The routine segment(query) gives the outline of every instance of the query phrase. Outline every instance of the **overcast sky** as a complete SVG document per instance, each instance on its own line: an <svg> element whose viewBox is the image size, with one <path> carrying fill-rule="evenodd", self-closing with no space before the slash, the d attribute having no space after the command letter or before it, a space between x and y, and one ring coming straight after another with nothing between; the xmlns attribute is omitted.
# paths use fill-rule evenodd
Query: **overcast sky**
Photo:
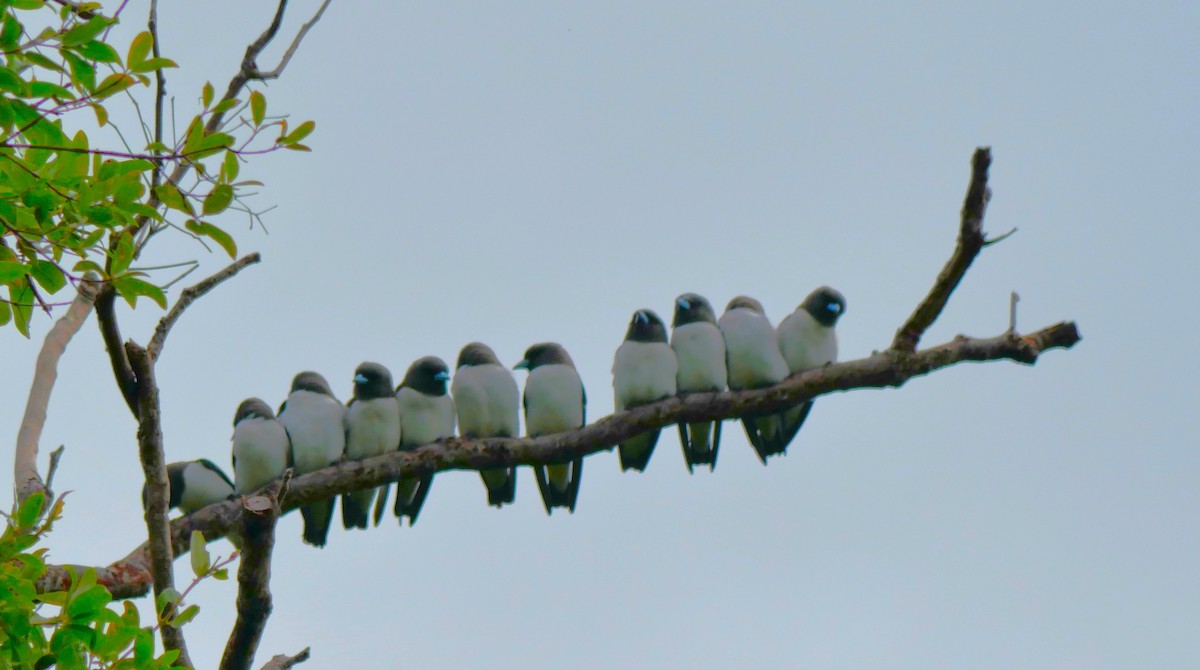
<svg viewBox="0 0 1200 670"><path fill-rule="evenodd" d="M172 332L159 366L168 459L207 457L228 467L232 412L249 395L278 404L298 370L320 370L345 400L358 362L379 360L399 378L412 359L433 353L451 362L464 342L486 340L510 366L533 341L559 340L575 358L590 396L589 418L611 412L611 360L633 310L648 306L668 318L676 294L696 290L720 308L739 292L759 297L776 323L820 283L840 288L849 304L838 331L846 360L884 348L951 252L973 148L994 146L989 233L1020 232L982 255L925 341L932 346L961 333L991 337L1007 327L1009 291L1018 290L1023 331L1074 318L1085 339L1075 350L1050 352L1035 366L962 364L892 391L860 391L822 398L787 456L761 467L737 425L728 423L716 473L687 474L674 431L664 433L647 473L622 475L612 452L588 458L576 513L547 518L528 468L520 472L515 506L493 510L475 473L438 475L417 527L334 533L323 552L301 545L299 515L281 521L273 571L274 609L259 657L313 646L312 667L499 668L1105 668L1196 667L1200 662L1200 455L1195 447L1197 262L1200 7L1197 3L855 3L334 3L268 93L270 110L317 121L311 152L257 157L243 173L260 179L269 235L228 216L243 251L260 250L265 260L195 304ZM90 321L64 357L42 447L68 446L55 488L74 490L49 545L55 562L109 563L144 539L134 423L116 390L95 324ZM162 50L182 67L167 76L182 129L207 78L222 91L248 43L269 20L272 2L161 3ZM206 583L195 592L203 612L186 630L198 666L214 668L234 617L235 582ZM32 342L0 330L9 394L0 419L15 435L35 354L50 321L39 317ZM147 265L198 258L212 272L228 260L163 235ZM124 335L145 343L161 312L149 302L122 318ZM131 2L116 42L141 29L146 3ZM317 2L296 2L281 35L290 35ZM273 67L282 43L259 65Z"/></svg>

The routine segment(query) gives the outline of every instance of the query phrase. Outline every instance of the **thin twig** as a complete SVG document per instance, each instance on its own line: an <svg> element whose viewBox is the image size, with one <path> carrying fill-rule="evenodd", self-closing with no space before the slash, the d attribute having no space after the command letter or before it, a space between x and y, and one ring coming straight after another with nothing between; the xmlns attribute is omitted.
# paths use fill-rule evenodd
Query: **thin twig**
<svg viewBox="0 0 1200 670"><path fill-rule="evenodd" d="M54 477L58 468L61 458L65 450L65 445L60 445L51 452L45 484L45 488L47 492L47 501L53 497L52 488Z"/></svg>
<svg viewBox="0 0 1200 670"><path fill-rule="evenodd" d="M221 283L235 275L247 266L260 262L261 256L256 252L241 258L215 274L184 290L168 314L161 319L146 350L154 361L158 359L170 330L185 310L189 307L191 303L211 290Z"/></svg>
<svg viewBox="0 0 1200 670"><path fill-rule="evenodd" d="M310 659L310 648L307 647L297 654L292 656L281 654L274 656L268 663L263 666L261 670L287 670Z"/></svg>
<svg viewBox="0 0 1200 670"><path fill-rule="evenodd" d="M292 473L291 468L259 494L242 499L241 526L240 530L243 546L238 574L237 618L227 642L220 666L220 670L250 670L268 618L273 609L271 592L269 588L271 556L275 540L276 523L282 510L281 503L287 495Z"/></svg>
<svg viewBox="0 0 1200 670"><path fill-rule="evenodd" d="M82 326L87 317L91 313L97 290L97 283L89 279L78 284L76 296L67 311L54 325L47 334L35 365L35 372L15 445L14 462L14 487L18 501L22 502L32 493L46 488L37 472L37 460L40 438L45 424L50 396L57 378L57 365L71 339Z"/></svg>
<svg viewBox="0 0 1200 670"><path fill-rule="evenodd" d="M924 333L941 313L952 293L983 246L982 222L989 197L987 180L991 157L990 148L982 147L975 150L972 160L972 169L970 181L961 213L960 231L955 249L929 292L897 332L891 346L892 350L904 352L915 351Z"/></svg>
<svg viewBox="0 0 1200 670"><path fill-rule="evenodd" d="M324 0L311 20L302 25L296 36L283 55L277 67L270 71L257 73L256 79L265 80L278 78L290 61L303 39L309 31L320 19L332 0Z"/></svg>
<svg viewBox="0 0 1200 670"><path fill-rule="evenodd" d="M161 143L163 128L163 105L166 92L166 85L163 67L155 70L156 79L155 96L154 142ZM152 39L152 50L153 56L156 60L161 57L157 25L157 0L151 0L149 9L148 22L148 30ZM151 179L151 192L160 185L161 181L162 164L158 161L154 161ZM158 153L157 149L154 153Z"/></svg>
<svg viewBox="0 0 1200 670"><path fill-rule="evenodd" d="M1012 333L1016 333L1017 305L1020 299L1019 295L1016 291L1012 291L1010 297L1010 312L1009 327L1007 332Z"/></svg>

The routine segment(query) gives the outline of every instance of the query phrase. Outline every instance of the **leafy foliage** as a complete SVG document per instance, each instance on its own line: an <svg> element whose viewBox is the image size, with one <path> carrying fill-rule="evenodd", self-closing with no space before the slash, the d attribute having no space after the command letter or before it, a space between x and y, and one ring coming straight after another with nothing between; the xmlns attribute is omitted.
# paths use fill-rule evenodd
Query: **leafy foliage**
<svg viewBox="0 0 1200 670"><path fill-rule="evenodd" d="M80 668L143 669L169 668L179 655L173 650L155 657L154 626L144 626L134 603L126 601L117 609L107 588L98 583L95 570L88 568L79 573L70 568L71 582L67 590L37 594L35 585L46 571L44 559L46 548L34 548L62 515L62 498L53 503L43 522L39 522L46 499L41 492L32 495L11 516L0 541L0 634L0 667L39 669L53 667L65 670ZM196 578L182 595L173 591L163 593L156 604L161 624L181 626L192 620L200 611L195 604L163 617L170 607L173 612L187 593L205 578L227 579L227 566L234 557L211 564L201 535L197 532L192 540L194 553L199 548L200 560L193 555L192 562Z"/></svg>
<svg viewBox="0 0 1200 670"><path fill-rule="evenodd" d="M289 129L286 119L267 117L267 100L260 91L250 91L248 103L232 97L217 99L211 82L200 92L201 109L189 122L183 135L170 143L145 131L145 147L96 148L83 130L70 130L65 123L72 115L90 109L100 127L110 125L108 107L115 99L139 107L134 93L152 94L155 84L150 77L176 66L170 59L156 56L153 34L142 31L122 50L107 41L108 32L120 17L101 15L99 2L60 3L60 7L44 0L0 0L0 230L0 327L11 323L25 335L35 306L49 311L54 304L45 299L94 271L132 305L145 296L165 308L164 286L133 265L152 236L167 229L213 242L232 257L238 253L234 237L211 219L231 210L243 211L254 221L258 215L240 200L259 181L238 180L245 157L278 149L309 150L301 142L315 129L310 120ZM274 140L265 138L273 127L279 130Z"/></svg>

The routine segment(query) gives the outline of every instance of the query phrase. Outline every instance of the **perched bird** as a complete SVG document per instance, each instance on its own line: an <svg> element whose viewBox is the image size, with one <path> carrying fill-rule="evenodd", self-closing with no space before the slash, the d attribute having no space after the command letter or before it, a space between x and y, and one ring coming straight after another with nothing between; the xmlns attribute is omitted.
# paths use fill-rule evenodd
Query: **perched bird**
<svg viewBox="0 0 1200 670"><path fill-rule="evenodd" d="M675 351L669 346L665 324L656 313L648 309L639 309L633 315L623 342L616 351L612 368L615 410L619 412L627 408L649 403L675 395L678 366ZM660 429L653 429L629 439L619 445L619 458L622 470L644 471L658 441Z"/></svg>
<svg viewBox="0 0 1200 670"><path fill-rule="evenodd" d="M837 361L837 339L835 329L836 323L846 309L846 302L841 293L827 286L822 286L810 293L794 312L783 320L777 329L779 347L791 374ZM785 412L783 416L785 444L791 441L802 425L812 407L811 400Z"/></svg>
<svg viewBox="0 0 1200 670"><path fill-rule="evenodd" d="M428 356L416 360L408 369L404 378L395 393L401 425L400 449L404 451L454 436L455 405L447 390L447 383L450 378L448 367L441 358ZM406 515L410 526L415 524L431 485L432 474L415 478L401 478L397 483L397 496L393 512L401 522ZM385 494L380 497L375 509L376 525L382 517L386 498Z"/></svg>
<svg viewBox="0 0 1200 670"><path fill-rule="evenodd" d="M483 343L473 342L463 347L459 355L451 389L457 412L458 433L465 437L518 437L519 391L513 374L502 365L492 349ZM480 475L487 490L489 505L500 507L515 500L516 468L499 468L480 471Z"/></svg>
<svg viewBox="0 0 1200 670"><path fill-rule="evenodd" d="M528 348L523 359L514 368L529 371L525 386L524 399L526 434L535 437L577 429L585 424L586 410L586 394L571 357L562 346L556 343L539 343ZM555 507L565 507L574 512L582 471L582 457L567 463L536 465L534 469L547 514Z"/></svg>
<svg viewBox="0 0 1200 670"><path fill-rule="evenodd" d="M190 514L210 504L222 501L234 495L234 485L219 467L207 459L172 463L167 465L169 488L168 509L178 507L185 514ZM148 487L143 485L143 506L148 506Z"/></svg>
<svg viewBox="0 0 1200 670"><path fill-rule="evenodd" d="M286 430L266 403L258 398L249 398L241 403L237 409L233 422L234 428L232 439L232 457L236 492L243 495L253 493L282 474L289 464L290 450L290 440Z"/></svg>
<svg viewBox="0 0 1200 670"><path fill-rule="evenodd" d="M346 441L346 456L350 459L361 459L396 450L399 446L401 438L401 424L397 401L394 394L392 374L383 366L372 362L364 362L355 369L353 395L347 406L345 417ZM342 518L344 527L366 529L377 489L371 489L345 494L342 498Z"/></svg>
<svg viewBox="0 0 1200 670"><path fill-rule="evenodd" d="M344 407L336 398L324 377L316 372L306 371L297 374L293 380L290 394L280 408L277 418L287 431L291 440L291 459L296 475L305 474L334 464L343 457L345 446ZM331 499L311 503L301 508L304 524L303 539L310 545L323 547L326 543L335 501Z"/></svg>
<svg viewBox="0 0 1200 670"><path fill-rule="evenodd" d="M782 382L789 374L787 363L780 352L775 330L767 318L760 302L750 297L739 296L732 299L718 322L725 344L729 387L734 390L760 388ZM781 412L763 415L751 415L741 417L749 441L764 464L769 456L785 453L786 445Z"/></svg>
<svg viewBox="0 0 1200 670"><path fill-rule="evenodd" d="M716 324L716 318L710 303L703 297L694 293L684 293L676 299L670 344L674 350L678 361L677 386L679 393L723 391L727 384L725 340ZM720 441L722 421L678 424L681 443L689 472L697 465L708 464L711 472L715 467Z"/></svg>

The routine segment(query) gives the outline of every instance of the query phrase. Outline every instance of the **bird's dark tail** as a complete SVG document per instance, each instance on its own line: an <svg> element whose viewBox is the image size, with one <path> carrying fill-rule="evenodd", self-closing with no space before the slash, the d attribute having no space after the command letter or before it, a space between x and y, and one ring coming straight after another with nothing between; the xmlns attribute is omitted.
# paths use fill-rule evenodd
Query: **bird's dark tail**
<svg viewBox="0 0 1200 670"><path fill-rule="evenodd" d="M302 515L304 522L303 538L306 543L318 547L322 547L326 545L329 529L331 525L334 504L336 499L331 499L312 503L301 508Z"/></svg>
<svg viewBox="0 0 1200 670"><path fill-rule="evenodd" d="M781 413L782 427L782 442L784 449L791 443L804 423L811 410L814 402L810 400L802 404L787 410Z"/></svg>
<svg viewBox="0 0 1200 670"><path fill-rule="evenodd" d="M566 507L569 512L573 513L576 503L581 479L583 458L579 458L565 464L533 466L546 511L549 516L555 507ZM554 472L549 472L552 467Z"/></svg>
<svg viewBox="0 0 1200 670"><path fill-rule="evenodd" d="M378 494L375 500L375 505L373 515L373 523L375 527L379 526L385 513L388 496L391 485L389 484L378 488Z"/></svg>
<svg viewBox="0 0 1200 670"><path fill-rule="evenodd" d="M765 465L768 457L786 453L787 443L784 439L782 414L768 414L766 415L748 415L741 418L748 440L754 448L761 462Z"/></svg>
<svg viewBox="0 0 1200 670"><path fill-rule="evenodd" d="M415 524L429 491L433 477L431 474L417 478L401 478L397 484L397 496L393 512L403 526L403 517L408 516L410 527Z"/></svg>
<svg viewBox="0 0 1200 670"><path fill-rule="evenodd" d="M652 455L660 434L660 429L655 429L638 435L619 445L619 458L622 471L633 470L644 471Z"/></svg>
<svg viewBox="0 0 1200 670"><path fill-rule="evenodd" d="M376 489L353 492L342 496L342 517L344 528L349 529L355 528L368 529L371 505L376 493Z"/></svg>
<svg viewBox="0 0 1200 670"><path fill-rule="evenodd" d="M513 503L515 499L516 475L516 468L498 468L480 471L481 478L488 492L488 504L497 507Z"/></svg>
<svg viewBox="0 0 1200 670"><path fill-rule="evenodd" d="M681 444L689 473L693 471L694 466L708 464L710 472L714 470L719 449L722 421L685 424L678 424Z"/></svg>

